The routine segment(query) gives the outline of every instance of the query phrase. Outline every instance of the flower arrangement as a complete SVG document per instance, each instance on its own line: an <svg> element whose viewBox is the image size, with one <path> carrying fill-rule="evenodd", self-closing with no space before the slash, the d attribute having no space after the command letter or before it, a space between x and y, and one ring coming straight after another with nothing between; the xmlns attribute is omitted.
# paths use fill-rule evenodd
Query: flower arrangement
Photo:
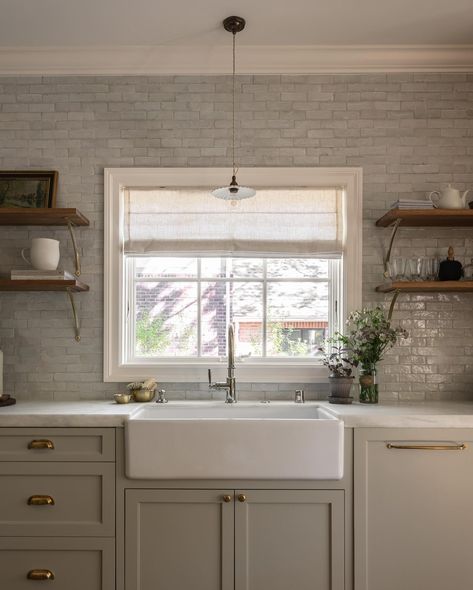
<svg viewBox="0 0 473 590"><path fill-rule="evenodd" d="M382 360L386 351L393 347L399 339L407 338L407 331L399 327L392 327L382 308L377 307L373 309L366 308L352 312L347 321L347 335L336 333L334 337L326 340L326 347L318 350L323 353L322 360L323 364L328 367L330 374L329 382L333 393L329 399L332 403L351 403L347 401L338 401L338 395L334 395L333 382L343 377L352 379L351 375L355 367L360 367L360 401L364 403L378 403L378 386L376 382L376 364Z"/></svg>
<svg viewBox="0 0 473 590"><path fill-rule="evenodd" d="M407 338L408 334L407 331L399 327L392 327L390 322L386 317L382 308L378 307L372 309L366 308L352 312L347 320L348 330L347 343L350 347L353 355L353 359L356 364L366 368L374 366L383 359L385 352L394 346L399 339Z"/></svg>

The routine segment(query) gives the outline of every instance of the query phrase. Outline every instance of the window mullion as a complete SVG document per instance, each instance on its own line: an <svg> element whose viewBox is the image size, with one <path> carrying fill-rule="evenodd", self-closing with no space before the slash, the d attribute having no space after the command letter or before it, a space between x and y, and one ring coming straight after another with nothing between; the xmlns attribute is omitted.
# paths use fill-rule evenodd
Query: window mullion
<svg viewBox="0 0 473 590"><path fill-rule="evenodd" d="M198 358L202 357L202 301L201 297L202 293L201 267L201 258L198 258L197 261L197 356Z"/></svg>
<svg viewBox="0 0 473 590"><path fill-rule="evenodd" d="M267 259L263 259L263 288L262 317L262 327L263 331L262 336L262 357L266 359L267 353Z"/></svg>
<svg viewBox="0 0 473 590"><path fill-rule="evenodd" d="M127 277L126 300L126 312L124 329L126 336L126 349L125 354L128 359L134 358L136 349L136 307L135 294L136 290L135 277L135 258L128 258L125 262L125 273Z"/></svg>

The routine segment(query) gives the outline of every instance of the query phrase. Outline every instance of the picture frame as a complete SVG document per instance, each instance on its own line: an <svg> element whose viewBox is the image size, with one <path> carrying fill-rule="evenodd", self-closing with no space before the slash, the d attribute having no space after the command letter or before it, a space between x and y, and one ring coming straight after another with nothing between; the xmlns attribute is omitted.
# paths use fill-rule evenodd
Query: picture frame
<svg viewBox="0 0 473 590"><path fill-rule="evenodd" d="M54 208L56 204L56 198L58 178L58 171L29 171L0 171L0 208L39 209L50 208Z"/></svg>

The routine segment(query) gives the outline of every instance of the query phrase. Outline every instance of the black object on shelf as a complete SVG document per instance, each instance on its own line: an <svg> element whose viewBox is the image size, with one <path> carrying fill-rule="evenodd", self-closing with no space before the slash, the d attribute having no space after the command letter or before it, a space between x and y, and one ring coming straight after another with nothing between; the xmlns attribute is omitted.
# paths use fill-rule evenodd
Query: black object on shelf
<svg viewBox="0 0 473 590"><path fill-rule="evenodd" d="M461 279L463 272L462 264L454 259L454 252L453 247L449 246L447 259L440 262L439 269L439 273L438 277L440 281L456 281Z"/></svg>
<svg viewBox="0 0 473 590"><path fill-rule="evenodd" d="M13 405L16 404L16 399L7 394L3 394L1 395L0 396L0 407Z"/></svg>

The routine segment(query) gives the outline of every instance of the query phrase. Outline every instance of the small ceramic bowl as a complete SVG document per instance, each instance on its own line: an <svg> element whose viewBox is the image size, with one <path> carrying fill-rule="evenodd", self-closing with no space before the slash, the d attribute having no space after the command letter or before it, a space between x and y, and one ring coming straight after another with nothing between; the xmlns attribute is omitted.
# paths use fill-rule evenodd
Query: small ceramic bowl
<svg viewBox="0 0 473 590"><path fill-rule="evenodd" d="M139 402L149 402L153 400L155 396L155 389L150 390L148 389L135 389L137 390L133 390L133 395L134 401Z"/></svg>
<svg viewBox="0 0 473 590"><path fill-rule="evenodd" d="M117 393L113 395L115 402L121 404L125 404L130 402L133 396L129 393Z"/></svg>

